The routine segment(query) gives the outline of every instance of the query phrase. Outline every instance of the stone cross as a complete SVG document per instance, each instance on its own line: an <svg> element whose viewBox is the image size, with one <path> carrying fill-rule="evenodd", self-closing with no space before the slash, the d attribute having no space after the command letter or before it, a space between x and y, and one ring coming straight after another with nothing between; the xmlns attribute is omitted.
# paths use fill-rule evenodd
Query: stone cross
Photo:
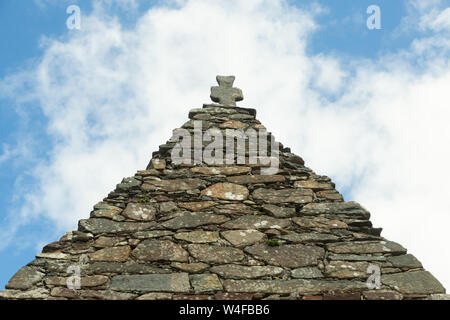
<svg viewBox="0 0 450 320"><path fill-rule="evenodd" d="M211 87L211 93L210 97L213 101L221 104L227 106L236 106L236 101L243 101L243 94L240 88L233 88L233 85L235 78L234 76L215 76L219 86Z"/></svg>

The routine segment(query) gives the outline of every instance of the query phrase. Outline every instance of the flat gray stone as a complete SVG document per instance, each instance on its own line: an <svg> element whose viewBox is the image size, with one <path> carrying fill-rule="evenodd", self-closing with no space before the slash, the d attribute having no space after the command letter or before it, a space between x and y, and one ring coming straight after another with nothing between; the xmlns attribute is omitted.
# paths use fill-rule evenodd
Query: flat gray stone
<svg viewBox="0 0 450 320"><path fill-rule="evenodd" d="M139 275L119 275L112 277L111 284L111 290L121 291L158 292L189 292L190 287L189 277L187 273L174 273L170 274L161 274Z"/></svg>
<svg viewBox="0 0 450 320"><path fill-rule="evenodd" d="M45 274L32 267L25 266L16 273L9 281L6 285L6 289L15 289L26 290L31 288L35 284L42 280Z"/></svg>
<svg viewBox="0 0 450 320"><path fill-rule="evenodd" d="M291 225L290 219L278 219L268 216L264 216L246 215L230 221L222 225L224 227L230 229L282 229L287 227Z"/></svg>
<svg viewBox="0 0 450 320"><path fill-rule="evenodd" d="M270 204L264 204L262 207L263 210L271 214L277 218L285 218L292 217L294 216L296 212L295 208L286 207L282 207Z"/></svg>
<svg viewBox="0 0 450 320"><path fill-rule="evenodd" d="M421 268L423 267L419 260L418 260L411 254L405 254L407 255L394 256L388 257L387 260L391 263L393 267L402 268L406 268L410 269L417 268Z"/></svg>
<svg viewBox="0 0 450 320"><path fill-rule="evenodd" d="M331 243L327 245L328 250L334 253L339 253L362 254L381 253L402 254L406 253L406 249L399 244L391 241L350 241L348 242Z"/></svg>
<svg viewBox="0 0 450 320"><path fill-rule="evenodd" d="M252 255L257 259L261 259L267 263L272 265L284 267L295 268L307 266L313 266L317 265L319 259L322 259L324 255L324 249L317 246L308 246L299 244L293 245L283 245L271 247L264 244L256 244L245 248L245 252L246 252Z"/></svg>
<svg viewBox="0 0 450 320"><path fill-rule="evenodd" d="M292 280L224 280L223 284L226 291L229 292L254 293L288 294L295 293L302 295L311 295L325 293L331 291L347 292L356 291L360 291L367 288L365 282L342 280L338 280L334 281L330 280L302 279L296 279Z"/></svg>
<svg viewBox="0 0 450 320"><path fill-rule="evenodd" d="M191 168L192 173L197 173L207 175L230 175L247 173L251 171L251 167L239 166L229 166L225 167L197 167Z"/></svg>
<svg viewBox="0 0 450 320"><path fill-rule="evenodd" d="M354 262L346 261L331 261L325 265L325 274L329 277L341 279L366 278L368 278L369 274L367 274L367 269L370 263L366 261L352 261Z"/></svg>
<svg viewBox="0 0 450 320"><path fill-rule="evenodd" d="M294 278L312 279L317 278L323 278L323 274L322 273L317 267L305 267L301 268L297 268L292 270L290 275Z"/></svg>
<svg viewBox="0 0 450 320"><path fill-rule="evenodd" d="M239 184L245 184L264 183L270 183L283 182L285 181L285 177L281 175L242 175L240 176L236 176L228 177L227 180L232 183Z"/></svg>
<svg viewBox="0 0 450 320"><path fill-rule="evenodd" d="M147 230L153 226L154 226L155 222L120 222L112 221L108 219L94 218L84 220L79 220L79 231L87 232L91 232L95 235L105 233L115 234L118 233L127 233Z"/></svg>
<svg viewBox="0 0 450 320"><path fill-rule="evenodd" d="M82 268L81 272L85 272L88 274L108 274L112 273L121 274L150 274L167 273L172 272L168 269L164 269L149 265L132 262L123 263L119 262L94 262Z"/></svg>
<svg viewBox="0 0 450 320"><path fill-rule="evenodd" d="M358 203L351 201L349 202L336 202L314 203L310 203L306 205L301 209L300 213L303 215L310 215L314 216L324 214L345 215L356 218L365 219L370 219L370 213Z"/></svg>
<svg viewBox="0 0 450 320"><path fill-rule="evenodd" d="M143 241L132 251L132 255L137 259L141 261L169 261L188 262L189 253L185 250L178 244L168 240L157 240L149 239Z"/></svg>
<svg viewBox="0 0 450 320"><path fill-rule="evenodd" d="M244 254L242 250L236 248L230 247L225 247L208 245L200 244L189 244L188 249L189 253L195 258L203 262L210 263L229 263L237 261L240 261L244 259Z"/></svg>
<svg viewBox="0 0 450 320"><path fill-rule="evenodd" d="M241 201L247 199L249 192L247 188L238 184L228 183L217 183L201 191L201 195L219 199L228 200L239 200Z"/></svg>
<svg viewBox="0 0 450 320"><path fill-rule="evenodd" d="M340 238L336 236L331 234L321 233L292 233L290 234L277 236L277 238L291 242L296 243L322 242L331 242L336 241Z"/></svg>
<svg viewBox="0 0 450 320"><path fill-rule="evenodd" d="M205 181L199 179L193 178L187 178L185 179L173 179L157 181L146 181L142 186L142 190L147 191L152 191L159 190L169 192L174 192L191 190L205 187Z"/></svg>
<svg viewBox="0 0 450 320"><path fill-rule="evenodd" d="M256 212L257 211L248 206L242 203L233 203L229 204L226 204L217 206L213 208L214 213L225 214L243 214L241 215L248 214L252 214Z"/></svg>
<svg viewBox="0 0 450 320"><path fill-rule="evenodd" d="M128 177L130 178L124 178L121 183L117 185L117 188L124 191L127 191L134 188L138 188L141 184L141 181L133 177Z"/></svg>
<svg viewBox="0 0 450 320"><path fill-rule="evenodd" d="M250 279L259 278L267 276L278 276L283 272L283 268L272 266L245 266L233 264L229 264L225 265L215 266L209 269L211 272L219 274L222 278L246 279Z"/></svg>
<svg viewBox="0 0 450 320"><path fill-rule="evenodd" d="M373 261L384 262L387 260L385 256L374 256L366 255L346 254L329 254L326 258L330 260L351 261Z"/></svg>
<svg viewBox="0 0 450 320"><path fill-rule="evenodd" d="M122 211L122 209L108 204L103 202L100 202L94 206L94 210L91 214L91 217L105 218L109 218L111 219L116 216L120 214Z"/></svg>
<svg viewBox="0 0 450 320"><path fill-rule="evenodd" d="M122 215L129 219L141 221L149 221L154 219L157 212L157 210L155 206L154 205L137 203L128 203L127 207L125 209L122 213Z"/></svg>
<svg viewBox="0 0 450 320"><path fill-rule="evenodd" d="M404 294L434 294L445 293L445 289L439 281L432 275L427 271L415 271L411 272L405 272L392 274L382 275L381 278L381 282L386 285Z"/></svg>
<svg viewBox="0 0 450 320"><path fill-rule="evenodd" d="M208 231L196 230L198 231L187 232L177 233L174 237L178 240L182 240L193 243L207 243L216 242L220 239L219 234L219 232Z"/></svg>
<svg viewBox="0 0 450 320"><path fill-rule="evenodd" d="M35 288L37 289L26 290L28 291L16 290L6 290L0 291L0 299L15 299L19 300L24 299L35 299L39 300L46 299L49 297L49 290L44 288Z"/></svg>
<svg viewBox="0 0 450 320"><path fill-rule="evenodd" d="M348 225L344 222L339 220L333 219L329 219L322 217L295 217L291 219L293 222L303 228L324 229L348 229Z"/></svg>
<svg viewBox="0 0 450 320"><path fill-rule="evenodd" d="M223 215L218 215L209 213L197 212L185 212L180 216L167 221L161 224L163 227L171 229L192 228L204 225L213 224L221 224L225 222L230 220L229 218Z"/></svg>
<svg viewBox="0 0 450 320"><path fill-rule="evenodd" d="M292 203L303 204L308 203L313 201L314 194L312 190L306 189L283 189L279 190L271 189L259 188L252 193L252 197L257 200L261 200L267 203Z"/></svg>
<svg viewBox="0 0 450 320"><path fill-rule="evenodd" d="M215 274L195 274L189 276L191 283L191 284L194 289L195 293L201 293L219 291L223 290L223 289L222 285L217 275Z"/></svg>
<svg viewBox="0 0 450 320"><path fill-rule="evenodd" d="M164 236L172 235L173 233L172 231L164 230L154 230L150 231L143 231L137 232L133 234L133 237L139 239L156 238Z"/></svg>
<svg viewBox="0 0 450 320"><path fill-rule="evenodd" d="M242 247L254 244L262 241L266 239L267 237L265 234L254 229L248 229L246 230L239 230L223 231L221 235L234 246L238 247Z"/></svg>

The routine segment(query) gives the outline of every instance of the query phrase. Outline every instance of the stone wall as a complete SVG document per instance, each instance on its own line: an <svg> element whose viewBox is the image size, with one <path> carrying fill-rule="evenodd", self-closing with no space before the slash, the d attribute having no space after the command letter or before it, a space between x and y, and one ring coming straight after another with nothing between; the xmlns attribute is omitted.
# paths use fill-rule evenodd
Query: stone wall
<svg viewBox="0 0 450 320"><path fill-rule="evenodd" d="M380 236L381 229L373 227L367 210L355 202L345 202L329 177L317 175L305 166L302 159L280 144L279 149L280 170L274 175L261 175L261 163L222 166L174 164L171 160L171 151L177 141L172 138L155 153L148 167L125 179L102 201L95 205L89 219L80 221L78 230L69 232L58 241L47 245L35 260L17 272L0 294L1 299L301 299L309 300L336 299L445 299L445 289L430 273L424 270L422 264L402 246ZM189 121L181 127L194 134L194 120L202 121L202 131L215 128L225 133L226 129L263 129L254 109L233 108L216 105L207 105L189 112ZM368 289L368 266L379 268L381 275L380 289ZM72 288L74 272L80 270L80 289Z"/></svg>

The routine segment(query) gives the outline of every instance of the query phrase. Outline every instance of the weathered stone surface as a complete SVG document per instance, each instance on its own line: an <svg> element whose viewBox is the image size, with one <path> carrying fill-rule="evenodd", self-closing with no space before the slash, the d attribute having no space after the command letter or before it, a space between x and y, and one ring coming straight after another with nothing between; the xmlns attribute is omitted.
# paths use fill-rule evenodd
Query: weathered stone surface
<svg viewBox="0 0 450 320"><path fill-rule="evenodd" d="M165 169L166 165L166 161L163 159L152 159L151 162L153 168L158 170L162 170Z"/></svg>
<svg viewBox="0 0 450 320"><path fill-rule="evenodd" d="M168 230L153 230L151 231L140 231L133 234L133 237L139 239L157 238L159 237L171 235L173 234L173 232Z"/></svg>
<svg viewBox="0 0 450 320"><path fill-rule="evenodd" d="M217 203L213 201L203 201L199 202L182 202L178 203L178 206L185 209L192 211L199 211L215 206Z"/></svg>
<svg viewBox="0 0 450 320"><path fill-rule="evenodd" d="M227 214L252 214L256 211L255 210L248 206L242 203L229 203L231 204L226 204L217 206L213 208L214 213Z"/></svg>
<svg viewBox="0 0 450 320"><path fill-rule="evenodd" d="M354 241L352 242L347 242L331 243L327 245L328 250L334 253L344 253L359 254L378 253L382 253L401 254L406 253L406 249L397 243L389 241Z"/></svg>
<svg viewBox="0 0 450 320"><path fill-rule="evenodd" d="M293 245L284 245L272 247L262 244L256 244L245 248L245 252L246 252L252 255L257 259L261 259L270 264L277 266L294 268L317 265L318 259L322 259L324 255L324 251L322 248L315 246L307 246L299 244Z"/></svg>
<svg viewBox="0 0 450 320"><path fill-rule="evenodd" d="M445 289L439 281L427 271L413 271L411 272L405 272L393 274L384 275L382 274L381 278L381 282L386 285L398 291L403 294L430 294L445 293Z"/></svg>
<svg viewBox="0 0 450 320"><path fill-rule="evenodd" d="M260 156L254 161L250 157L257 147L245 145L245 155L236 149L233 158L241 163L209 166L204 163L180 163L171 157L171 151L181 140L175 131L173 136L155 152L149 165L131 178L126 178L92 210L90 219L80 221L79 230L66 233L61 239L44 246L42 253L11 279L7 290L0 293L0 299L39 299L60 300L83 299L170 300L229 299L325 300L334 299L425 299L444 296L442 287L405 248L380 236L381 228L373 228L368 211L355 202L345 202L329 177L319 175L305 166L302 158L291 153L291 149L280 144L270 158ZM192 110L189 121L181 127L190 135L211 129L232 139L235 147L250 139L241 129L266 129L255 117L257 110L215 105L205 105L200 109ZM380 266L383 285L380 290L369 290L366 283L368 278L367 267L373 264ZM70 266L80 266L81 290L67 289L67 280L74 284ZM279 170L268 175L268 160L274 160L278 154ZM193 143L196 155L203 153L211 142ZM274 138L270 133L266 141L259 141L258 146L266 145L270 149Z"/></svg>
<svg viewBox="0 0 450 320"><path fill-rule="evenodd" d="M112 237L100 236L100 237L96 239L94 243L94 247L99 248L112 247L119 243L120 242L124 241L126 239L123 237Z"/></svg>
<svg viewBox="0 0 450 320"><path fill-rule="evenodd" d="M129 219L141 221L149 221L154 219L157 211L155 206L149 205L150 204L133 203L129 203L125 209L122 213L122 215Z"/></svg>
<svg viewBox="0 0 450 320"><path fill-rule="evenodd" d="M210 98L214 101L226 106L236 106L236 101L243 101L243 95L241 89L233 87L233 83L236 77L232 76L217 76L216 79L219 85L217 86L211 87L211 91Z"/></svg>
<svg viewBox="0 0 450 320"><path fill-rule="evenodd" d="M156 223L152 222L120 222L112 221L108 219L94 218L90 218L92 219L82 220L79 221L79 231L87 232L91 232L95 235L105 233L113 234L118 233L124 233L141 231L146 230L152 227Z"/></svg>
<svg viewBox="0 0 450 320"><path fill-rule="evenodd" d="M208 292L219 291L223 290L222 284L221 283L217 275L215 274L195 274L189 276L191 284L194 289L195 293L203 293Z"/></svg>
<svg viewBox="0 0 450 320"><path fill-rule="evenodd" d="M329 277L341 279L362 278L367 278L368 274L366 273L369 262L364 262L360 261L356 262L342 261L331 261L325 265L325 274Z"/></svg>
<svg viewBox="0 0 450 320"><path fill-rule="evenodd" d="M246 215L230 221L222 225L224 227L230 229L279 229L288 227L292 223L287 219L277 219L272 217L266 216L252 216Z"/></svg>
<svg viewBox="0 0 450 320"><path fill-rule="evenodd" d="M79 295L80 295L82 299L97 300L131 300L133 299L138 295L134 294L121 292L117 292L110 290L80 290Z"/></svg>
<svg viewBox="0 0 450 320"><path fill-rule="evenodd" d="M112 219L114 217L118 215L122 212L122 209L108 204L103 202L100 202L94 206L94 210L91 215L93 217L104 218L108 218Z"/></svg>
<svg viewBox="0 0 450 320"><path fill-rule="evenodd" d="M395 291L383 290L372 290L370 291L366 291L362 293L365 300L402 300L403 296L399 293Z"/></svg>
<svg viewBox="0 0 450 320"><path fill-rule="evenodd" d="M251 169L250 167L242 166L229 166L225 167L197 167L191 168L191 172L196 173L207 175L228 175L243 174L248 173L252 170Z"/></svg>
<svg viewBox="0 0 450 320"><path fill-rule="evenodd" d="M85 267L81 269L82 272L85 271L90 274L108 274L112 273L123 274L145 274L164 273L168 273L171 271L167 269L166 270L153 266L131 262L124 263L122 262L94 262Z"/></svg>
<svg viewBox="0 0 450 320"><path fill-rule="evenodd" d="M343 201L343 197L340 193L335 190L324 190L320 191L317 191L316 193L316 197L319 198L324 198L328 200L330 200Z"/></svg>
<svg viewBox="0 0 450 320"><path fill-rule="evenodd" d="M185 179L175 179L156 181L146 181L142 186L142 190L147 191L152 191L159 190L169 192L185 191L194 189L203 188L205 184L205 181L199 179L193 178L187 178Z"/></svg>
<svg viewBox="0 0 450 320"><path fill-rule="evenodd" d="M195 258L203 262L210 263L229 263L237 261L241 261L244 257L243 251L239 249L231 247L224 247L208 245L198 244L190 244L188 248L189 253Z"/></svg>
<svg viewBox="0 0 450 320"><path fill-rule="evenodd" d="M213 224L220 224L230 220L227 216L219 215L208 213L186 212L180 216L167 221L161 224L163 227L171 229L192 228L204 225Z"/></svg>
<svg viewBox="0 0 450 320"><path fill-rule="evenodd" d="M331 234L319 233L292 233L290 234L277 236L278 239L286 240L290 242L297 243L319 242L329 242L336 241L340 238L336 236Z"/></svg>
<svg viewBox="0 0 450 320"><path fill-rule="evenodd" d="M292 217L294 216L296 212L295 208L286 207L282 207L274 205L268 204L264 204L262 207L263 210L273 215L278 218L285 218Z"/></svg>
<svg viewBox="0 0 450 320"><path fill-rule="evenodd" d="M405 254L407 255L394 256L388 257L387 260L391 263L393 267L404 268L412 269L415 268L422 268L422 264L411 254Z"/></svg>
<svg viewBox="0 0 450 320"><path fill-rule="evenodd" d="M26 290L28 291L16 290L8 290L0 291L0 299L39 299L39 300L48 298L49 294L49 290L44 288L35 288L37 289Z"/></svg>
<svg viewBox="0 0 450 320"><path fill-rule="evenodd" d="M240 121L234 120L230 120L220 124L219 127L225 129L242 129L247 127L248 125Z"/></svg>
<svg viewBox="0 0 450 320"><path fill-rule="evenodd" d="M306 205L301 209L300 213L303 215L317 215L324 214L345 215L356 218L369 219L370 217L370 213L360 205L357 203L352 201L350 202L334 202L314 203L310 203Z"/></svg>
<svg viewBox="0 0 450 320"><path fill-rule="evenodd" d="M46 253L41 253L35 256L38 258L42 258L60 260L67 260L71 259L71 255L60 252L50 252Z"/></svg>
<svg viewBox="0 0 450 320"><path fill-rule="evenodd" d="M227 180L232 183L240 184L269 183L283 182L285 181L285 177L280 175L242 175L240 176L236 176L228 177Z"/></svg>
<svg viewBox="0 0 450 320"><path fill-rule="evenodd" d="M108 283L109 279L108 277L101 275L95 275L91 276L82 276L80 280L80 282L81 288L92 287L96 287L104 285ZM67 286L68 280L70 281L70 277L60 277L56 276L54 277L50 277L44 280L47 285L58 286Z"/></svg>
<svg viewBox="0 0 450 320"><path fill-rule="evenodd" d="M176 239L181 240L187 241L193 243L207 243L216 242L220 239L219 234L219 232L203 231L199 230L197 231L178 233L175 236Z"/></svg>
<svg viewBox="0 0 450 320"><path fill-rule="evenodd" d="M158 240L148 239L150 240L145 240L138 245L136 249L133 250L132 255L137 259L143 261L172 261L187 262L188 258L188 252L181 247L180 245L168 240Z"/></svg>
<svg viewBox="0 0 450 320"><path fill-rule="evenodd" d="M294 187L297 188L301 188L317 190L327 190L334 189L334 187L332 183L327 183L321 182L314 180L299 180L294 183Z"/></svg>
<svg viewBox="0 0 450 320"><path fill-rule="evenodd" d="M224 231L220 234L234 246L238 247L242 247L254 244L262 241L267 238L265 234L254 229L249 229L245 230L240 230Z"/></svg>
<svg viewBox="0 0 450 320"><path fill-rule="evenodd" d="M117 262L123 262L127 260L131 250L130 246L120 246L116 247L110 247L102 249L90 254L89 256L92 261L96 261Z"/></svg>
<svg viewBox="0 0 450 320"><path fill-rule="evenodd" d="M357 292L338 292L330 291L332 292L328 292L324 293L323 298L323 300L361 300L361 293Z"/></svg>
<svg viewBox="0 0 450 320"><path fill-rule="evenodd" d="M201 191L201 195L210 197L215 198L227 200L244 200L248 198L249 192L247 188L237 184L227 183L217 183Z"/></svg>
<svg viewBox="0 0 450 320"><path fill-rule="evenodd" d="M178 208L177 204L172 201L164 201L166 202L162 202L159 204L159 208L161 213L167 213L178 210Z"/></svg>
<svg viewBox="0 0 450 320"><path fill-rule="evenodd" d="M138 188L141 184L141 181L135 178L131 177L127 178L124 178L121 183L117 185L117 188L124 191L127 191L134 188Z"/></svg>
<svg viewBox="0 0 450 320"><path fill-rule="evenodd" d="M351 261L377 261L382 262L386 261L386 257L382 256L361 255L349 254L329 254L326 258L330 260Z"/></svg>
<svg viewBox="0 0 450 320"><path fill-rule="evenodd" d="M317 278L322 278L324 277L321 271L316 267L304 267L300 268L297 268L292 270L290 275L294 278L312 279Z"/></svg>
<svg viewBox="0 0 450 320"><path fill-rule="evenodd" d="M252 197L257 200L262 200L267 203L293 203L302 204L312 202L314 194L312 190L304 189L283 189L279 190L259 188L253 192Z"/></svg>
<svg viewBox="0 0 450 320"><path fill-rule="evenodd" d="M195 273L202 272L209 268L209 265L204 263L184 263L174 262L170 265L173 267L180 270L190 273Z"/></svg>
<svg viewBox="0 0 450 320"><path fill-rule="evenodd" d="M36 269L36 268L25 266L16 273L9 281L6 285L6 289L13 289L26 290L31 288L35 284L42 280L45 274Z"/></svg>
<svg viewBox="0 0 450 320"><path fill-rule="evenodd" d="M304 295L318 294L334 290L339 290L344 292L348 291L359 290L367 288L365 282L342 280L335 281L329 280L318 280L312 279L308 280L304 279L297 279L293 280L288 280L284 281L278 280L224 280L223 285L226 291L230 292L261 293L270 293L287 294L296 293Z"/></svg>
<svg viewBox="0 0 450 320"><path fill-rule="evenodd" d="M173 273L171 274L161 274L139 275L119 275L112 277L111 284L111 290L134 292L132 291L145 292L189 292L190 286L189 277L187 273Z"/></svg>
<svg viewBox="0 0 450 320"><path fill-rule="evenodd" d="M172 293L156 292L148 293L140 296L135 300L168 300L172 299L173 294Z"/></svg>
<svg viewBox="0 0 450 320"><path fill-rule="evenodd" d="M243 293L233 293L223 292L219 292L215 294L214 297L217 300L252 300L254 295L253 294Z"/></svg>
<svg viewBox="0 0 450 320"><path fill-rule="evenodd" d="M215 266L210 269L210 271L219 275L224 278L245 279L251 279L263 277L268 276L278 276L283 272L283 268L272 266L246 266L231 264Z"/></svg>
<svg viewBox="0 0 450 320"><path fill-rule="evenodd" d="M315 217L311 218L305 217L295 217L291 219L293 220L292 221L301 227L306 228L312 228L335 229L348 229L348 225L342 221L336 220L327 219L322 217Z"/></svg>
<svg viewBox="0 0 450 320"><path fill-rule="evenodd" d="M450 300L450 294L431 294L429 298L429 300Z"/></svg>

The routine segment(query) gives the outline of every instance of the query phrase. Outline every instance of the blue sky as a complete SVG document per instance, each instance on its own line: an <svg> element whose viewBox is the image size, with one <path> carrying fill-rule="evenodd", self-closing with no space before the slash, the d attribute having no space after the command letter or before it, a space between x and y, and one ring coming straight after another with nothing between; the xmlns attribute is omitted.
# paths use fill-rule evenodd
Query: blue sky
<svg viewBox="0 0 450 320"><path fill-rule="evenodd" d="M429 90L440 90L436 96L446 100L447 74L431 65L447 66L450 48L447 42L450 23L445 12L450 3L443 1L388 0L286 1L284 10L268 0L267 4L254 0L256 9L235 5L245 14L257 16L261 25L247 26L245 20L231 5L182 0L176 7L164 1L102 1L2 0L0 6L0 220L3 244L0 248L0 288L21 267L32 260L45 243L57 240L69 228L75 229L77 219L89 216L89 209L124 177L145 166L153 150L167 139L171 129L182 124L190 107L207 102L209 86L214 84L210 74L221 73L220 64L212 58L206 65L213 69L201 74L192 70L207 50L190 45L176 35L183 34L195 43L203 29L217 30L223 38L237 26L249 27L247 40L242 34L241 53L228 52L222 69L242 76L240 86L263 117L262 122L279 135L282 142L304 157L310 167L333 178L347 200L356 199L369 208L375 219L395 240L408 246L417 246L416 240L408 237L406 228L423 228L422 245L415 255L430 252L424 259L427 268L439 274L450 286L450 277L442 271L449 257L439 258L439 252L427 249L426 240L434 224L447 212L444 203L436 204L435 215L421 225L420 212L433 198L431 187L437 186L444 196L450 193L448 187L438 180L412 181L412 171L402 171L411 155L424 154L418 145L426 145L428 140L410 145L404 141L440 136L436 144L448 142L448 130L437 122L429 122L421 128L422 135L416 138L414 129L427 112L418 107L406 112L405 92L417 92L414 101L426 101ZM234 71L253 55L269 66L266 73L298 85L280 89L251 71L259 68ZM106 124L120 125L114 114L142 112L142 118L126 118L130 125L116 130L126 138L118 138L105 124L102 113L89 105L97 103L101 111L109 110ZM220 9L230 15L230 30L222 31L211 22L204 25L192 19L217 13ZM448 152L437 146L427 149L428 164L445 172ZM418 196L404 185L412 186L424 187L422 202L411 208L414 219L393 212ZM82 30L68 30L66 9L72 3L81 8ZM381 30L368 30L366 8L373 3L381 8ZM296 109L283 109L282 115L292 114L284 129L283 116L269 116L275 101L302 105ZM175 38L186 53L185 60L175 61L173 69L165 58L178 59L169 45ZM82 175L85 179L77 178L77 169L96 173L104 160L109 163L97 180ZM126 86L115 87L116 83L96 70L105 70L128 81ZM102 82L98 90L83 92L83 82ZM205 46L220 58L221 46L211 40ZM128 61L134 59L145 62L146 73L132 72L141 68ZM103 47L117 48L117 61L102 51ZM269 89L276 91L271 101L256 95ZM74 53L89 46L96 54L79 56ZM302 67L294 72L282 68L289 63ZM185 74L198 81L187 86ZM186 23L186 33L176 27L177 23ZM269 34L277 26L286 34ZM253 32L265 35L268 39L252 38ZM265 5L277 7L274 12L266 12ZM133 53L145 55L148 50L151 61ZM377 107L381 103L391 104L389 109ZM444 110L438 109L434 113L442 118ZM43 72L54 79L38 78ZM67 66L67 74L55 72ZM172 82L179 92L167 88ZM78 190L88 193L77 198ZM410 115L410 125L402 122ZM433 163L438 156L444 163ZM412 160L412 169L420 165ZM104 61L118 64L113 68ZM277 44L286 49L272 49ZM409 129L412 136L402 136ZM164 108L165 103L178 106ZM82 167L86 163L95 163L90 167ZM270 29L263 23L274 23ZM397 109L401 119L394 118ZM130 109L122 109L121 101ZM108 154L114 147L118 153ZM408 218L407 227L400 226ZM38 203L41 196L47 200Z"/></svg>

